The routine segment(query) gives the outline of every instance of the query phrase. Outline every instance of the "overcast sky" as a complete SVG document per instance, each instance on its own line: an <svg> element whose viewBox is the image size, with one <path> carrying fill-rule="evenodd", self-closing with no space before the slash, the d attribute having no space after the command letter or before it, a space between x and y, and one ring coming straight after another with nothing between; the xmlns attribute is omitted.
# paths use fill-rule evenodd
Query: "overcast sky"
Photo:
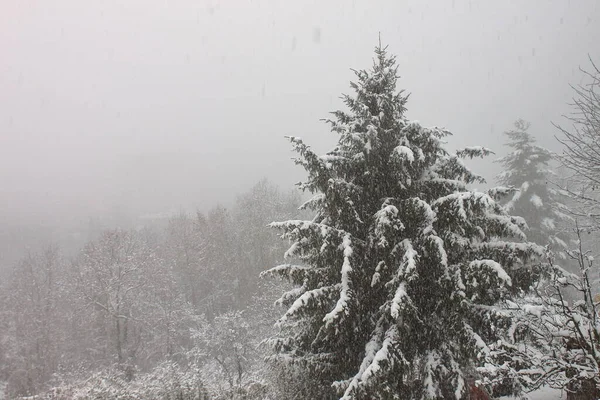
<svg viewBox="0 0 600 400"><path fill-rule="evenodd" d="M248 0L207 1L176 0L38 0L0 1L0 218L25 223L39 219L59 220L68 216L84 217L120 212L135 215L189 207L205 208L219 201L223 203L265 177L289 188L304 175L290 160L292 154L284 135L298 135L324 153L336 139L319 119L340 106L339 94L349 91L350 69L369 67L378 36L398 58L401 86L411 93L407 116L428 125L443 125L455 133L449 146L485 145L502 154L502 133L519 116L532 122L532 131L542 143L554 148L552 120L558 122L571 96L569 85L582 79L577 67L587 65L588 55L600 61L600 3L596 0L410 1ZM490 179L499 168L490 163L475 165Z"/></svg>

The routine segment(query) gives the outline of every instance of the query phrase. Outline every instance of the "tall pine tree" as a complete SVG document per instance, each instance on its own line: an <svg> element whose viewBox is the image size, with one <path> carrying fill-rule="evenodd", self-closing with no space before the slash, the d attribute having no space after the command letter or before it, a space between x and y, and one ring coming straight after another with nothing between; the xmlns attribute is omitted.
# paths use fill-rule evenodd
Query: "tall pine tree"
<svg viewBox="0 0 600 400"><path fill-rule="evenodd" d="M503 165L504 171L497 176L498 183L516 189L512 197L507 199L505 206L508 212L524 217L528 225L527 236L529 240L544 246L548 246L564 259L568 246L568 236L565 232L566 226L573 222L569 214L566 206L559 201L561 196L557 190L549 186L548 179L553 173L548 167L553 158L553 154L547 149L536 145L536 140L528 131L531 124L520 119L515 122L513 129L504 133L508 139L507 146L511 148L512 152L496 161Z"/></svg>
<svg viewBox="0 0 600 400"><path fill-rule="evenodd" d="M273 223L292 244L286 255L291 262L271 269L269 273L289 278L297 287L283 295L280 302L289 309L280 320L280 334L269 341L277 352L273 359L296 384L286 398L401 399L463 399L468 394L466 373L479 355L493 347L497 339L494 303L525 288L516 275L523 275L523 261L541 252L541 247L525 242L522 218L509 216L495 200L496 190L486 193L469 191L466 185L484 180L467 169L460 159L484 156L491 152L481 147L466 148L453 154L444 149L444 138L451 134L443 128L426 128L404 116L407 96L395 89L398 77L395 59L379 46L371 70L356 71L357 82L350 84L355 94L342 97L350 112L336 111L329 122L339 138L337 147L320 157L298 138L290 138L298 157L295 162L304 167L309 177L300 187L316 195L303 206L316 212L314 219Z"/></svg>

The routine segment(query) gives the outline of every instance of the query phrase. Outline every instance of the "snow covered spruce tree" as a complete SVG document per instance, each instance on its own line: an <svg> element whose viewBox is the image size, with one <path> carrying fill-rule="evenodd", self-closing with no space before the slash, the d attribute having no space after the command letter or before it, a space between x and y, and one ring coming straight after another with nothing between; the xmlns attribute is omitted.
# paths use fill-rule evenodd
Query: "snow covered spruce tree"
<svg viewBox="0 0 600 400"><path fill-rule="evenodd" d="M467 184L484 180L467 169L460 158L483 156L491 151L475 146L450 154L442 145L449 132L440 128L426 128L404 117L407 96L396 90L397 70L395 59L379 46L372 69L356 71L357 82L351 84L355 94L343 97L350 112L336 111L328 122L339 136L337 147L320 157L298 138L290 138L298 157L295 161L306 169L309 178L300 187L316 195L304 205L316 213L312 221L295 220L273 223L292 244L285 257L300 262L278 266L266 272L287 278L298 287L282 295L280 302L289 308L280 321L281 332L269 341L277 352L272 359L279 371L293 382L284 398L347 399L463 399L468 395L467 375L486 343L496 343L494 304L506 296L524 289L521 279L525 259L541 254L541 247L524 241L524 220L509 216L495 200L496 190L488 193L468 191Z"/></svg>
<svg viewBox="0 0 600 400"><path fill-rule="evenodd" d="M499 184L512 187L516 189L512 197L505 202L505 206L508 212L524 217L528 223L527 237L530 241L547 246L563 259L567 256L565 252L568 246L568 235L565 228L572 223L572 219L568 214L567 207L561 203L559 192L549 186L548 180L553 173L548 167L553 157L550 151L537 145L535 139L528 131L530 124L522 119L516 121L512 130L504 132L508 139L507 146L513 149L510 153L498 160L505 168L503 172L496 177Z"/></svg>

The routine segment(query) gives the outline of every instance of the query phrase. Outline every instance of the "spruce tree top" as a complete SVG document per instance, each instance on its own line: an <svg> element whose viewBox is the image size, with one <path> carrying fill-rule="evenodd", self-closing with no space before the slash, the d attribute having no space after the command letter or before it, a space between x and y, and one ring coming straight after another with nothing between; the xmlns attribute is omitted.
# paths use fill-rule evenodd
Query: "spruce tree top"
<svg viewBox="0 0 600 400"><path fill-rule="evenodd" d="M498 160L506 169L497 177L500 184L511 186L519 185L526 181L529 184L545 184L549 172L548 165L552 158L552 153L546 149L536 145L536 140L528 131L530 124L522 119L520 119L515 122L513 129L504 133L508 138L507 146L515 150Z"/></svg>
<svg viewBox="0 0 600 400"><path fill-rule="evenodd" d="M530 123L520 119L515 122L513 129L504 133L508 139L507 146L513 148L511 152L496 161L503 165L504 171L497 176L498 183L513 188L514 192L513 196L507 198L504 204L508 212L512 212L526 219L528 226L528 239L541 245L548 245L560 255L564 256L564 252L567 248L568 235L560 231L566 224L571 222L567 207L559 201L563 196L549 185L548 179L555 174L548 167L553 158L552 152L536 144L536 139L529 133Z"/></svg>
<svg viewBox="0 0 600 400"><path fill-rule="evenodd" d="M395 58L388 55L385 48L377 47L372 69L355 71L357 82L350 84L355 94L342 96L349 111L336 111L328 122L339 137L337 147L320 157L298 138L290 138L298 157L295 161L306 169L309 178L300 186L316 195L303 206L316 212L311 221L294 220L274 223L293 244L285 256L300 262L281 265L268 271L290 279L297 287L283 295L279 302L289 308L280 321L281 333L271 340L279 361L301 368L303 378L312 380L302 398L387 399L397 398L460 399L467 394L465 371L499 345L493 304L529 285L523 260L541 252L540 247L524 242L523 219L509 216L495 200L497 190L486 193L468 191L467 184L484 181L463 164L462 158L486 156L491 151L482 147L470 147L452 154L445 150L443 139L451 134L443 128L426 128L404 116L407 96L396 89L398 76Z"/></svg>

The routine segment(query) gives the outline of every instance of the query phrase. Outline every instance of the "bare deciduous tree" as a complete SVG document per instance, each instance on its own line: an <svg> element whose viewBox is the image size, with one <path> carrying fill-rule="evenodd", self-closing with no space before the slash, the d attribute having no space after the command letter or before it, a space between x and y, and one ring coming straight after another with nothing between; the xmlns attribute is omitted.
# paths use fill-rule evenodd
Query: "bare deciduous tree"
<svg viewBox="0 0 600 400"><path fill-rule="evenodd" d="M62 350L64 328L62 323L66 308L60 304L62 287L64 283L64 272L62 260L57 247L51 246L38 253L30 253L17 264L6 284L6 291L2 299L0 316L3 320L2 328L7 332L1 343L4 350L3 362L10 370L9 389L19 393L32 392L50 377L57 368Z"/></svg>
<svg viewBox="0 0 600 400"><path fill-rule="evenodd" d="M521 379L527 375L529 387L534 389L543 386L549 386L566 391L568 400L580 400L597 399L600 393L600 303L596 287L597 271L592 251L583 246L582 229L575 223L574 233L577 243L576 247L566 251L568 256L578 267L577 273L572 273L557 265L549 253L550 275L548 280L538 286L532 295L514 302L508 300L506 312L513 316L513 323L508 331L515 345L522 353L508 362L517 365ZM573 302L567 297L574 297Z"/></svg>
<svg viewBox="0 0 600 400"><path fill-rule="evenodd" d="M148 264L154 262L154 256L134 232L116 230L107 232L96 242L92 242L87 245L76 265L77 280L79 292L83 299L98 316L99 328L104 332L107 353L116 355L116 361L120 364L133 357L139 348L140 328L136 321L140 305L139 298L147 281L144 272Z"/></svg>
<svg viewBox="0 0 600 400"><path fill-rule="evenodd" d="M575 195L583 204L581 215L593 218L596 222L600 222L600 197L594 191L600 187L600 69L590 60L591 68L587 70L581 69L584 75L583 83L571 86L575 93L572 105L573 111L567 118L569 127L556 125L562 134L556 138L564 147L563 151L559 158L565 167L569 169L573 174L571 182L576 182L576 187L565 188L571 193Z"/></svg>

